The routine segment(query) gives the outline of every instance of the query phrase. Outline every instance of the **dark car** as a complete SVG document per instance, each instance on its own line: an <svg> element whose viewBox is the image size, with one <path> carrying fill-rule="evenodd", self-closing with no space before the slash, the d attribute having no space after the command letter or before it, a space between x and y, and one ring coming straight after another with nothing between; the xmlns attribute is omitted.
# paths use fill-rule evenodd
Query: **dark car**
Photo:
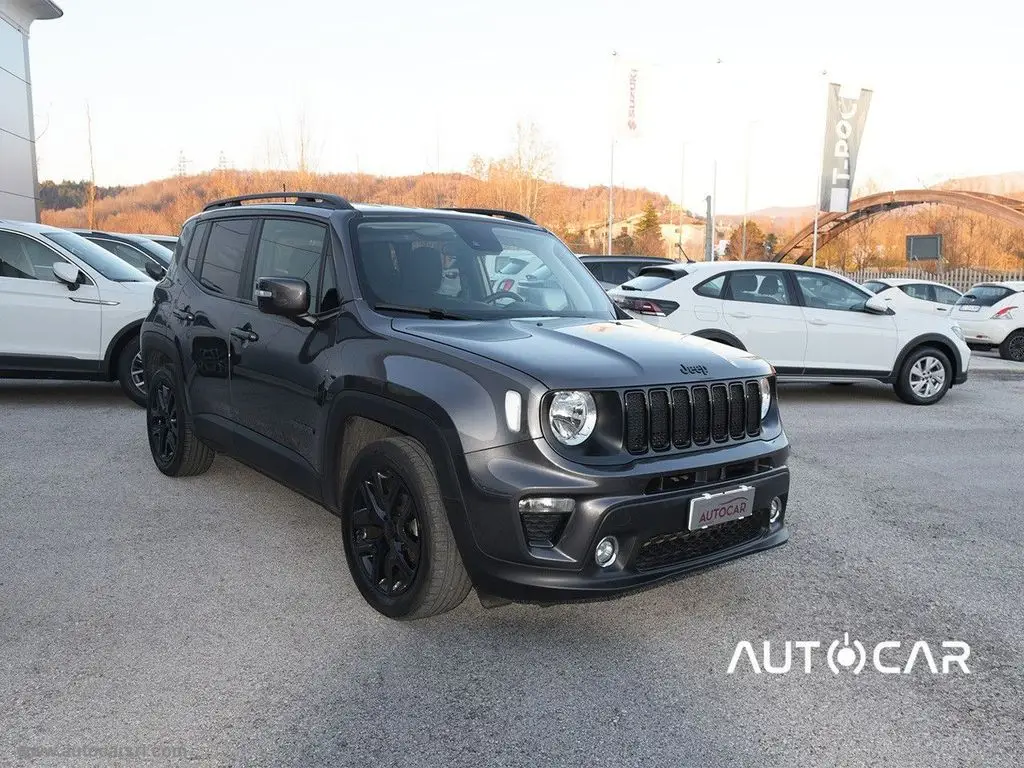
<svg viewBox="0 0 1024 768"><path fill-rule="evenodd" d="M455 608L474 586L485 606L504 600L547 603L614 596L785 542L789 445L779 417L772 368L760 358L716 343L669 332L626 318L574 255L554 235L517 213L358 206L330 194L288 193L294 203L269 203L278 193L218 200L186 222L166 277L158 283L141 338L148 388L147 431L158 469L171 477L203 473L219 451L235 457L340 515L348 566L361 593L376 610L395 618L420 618ZM516 292L492 290L486 257L514 250L542 259L564 295L559 311L540 306ZM458 269L458 288L441 293L445 270Z"/></svg>
<svg viewBox="0 0 1024 768"><path fill-rule="evenodd" d="M173 246L168 247L142 235L115 233L83 229L74 229L77 234L99 245L140 271L157 280L161 279L169 264L173 251Z"/></svg>
<svg viewBox="0 0 1024 768"><path fill-rule="evenodd" d="M636 277L643 267L668 263L669 264L678 263L672 259L664 257L611 255L579 255L579 258L606 290L614 288Z"/></svg>

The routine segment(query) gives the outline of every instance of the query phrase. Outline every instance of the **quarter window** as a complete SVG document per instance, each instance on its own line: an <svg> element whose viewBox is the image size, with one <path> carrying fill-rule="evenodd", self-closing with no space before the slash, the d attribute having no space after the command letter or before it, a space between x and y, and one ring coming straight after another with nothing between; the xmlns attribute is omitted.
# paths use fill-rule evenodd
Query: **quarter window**
<svg viewBox="0 0 1024 768"><path fill-rule="evenodd" d="M723 273L695 287L694 290L698 295L710 298L721 298L723 289L725 282L725 274Z"/></svg>
<svg viewBox="0 0 1024 768"><path fill-rule="evenodd" d="M744 270L731 273L729 277L727 298L734 301L783 305L788 305L792 303L785 279L783 274L776 270Z"/></svg>
<svg viewBox="0 0 1024 768"><path fill-rule="evenodd" d="M53 264L61 259L55 252L33 240L17 234L6 232L0 232L0 277L41 280L56 282L56 278L53 272Z"/></svg>
<svg viewBox="0 0 1024 768"><path fill-rule="evenodd" d="M320 277L326 230L323 225L305 221L282 219L265 219L263 225L257 248L255 271L255 279L266 278L291 278L304 280L309 287L310 303L310 313L319 312L323 297L318 291L320 287ZM246 298L252 298L252 286Z"/></svg>
<svg viewBox="0 0 1024 768"><path fill-rule="evenodd" d="M794 273L798 285L806 306L812 308L846 311L862 311L868 296L860 290L838 279L825 275L799 271Z"/></svg>
<svg viewBox="0 0 1024 768"><path fill-rule="evenodd" d="M186 265L187 270L198 277L197 265L203 242L209 229L209 222L201 222L195 229L195 234L187 244Z"/></svg>
<svg viewBox="0 0 1024 768"><path fill-rule="evenodd" d="M232 297L238 297L240 293L240 281L247 244L253 225L253 219L229 219L212 222L199 277L201 283L209 290Z"/></svg>
<svg viewBox="0 0 1024 768"><path fill-rule="evenodd" d="M935 300L939 303L946 305L954 305L959 300L960 296L957 292L951 289L940 286L933 286L935 294Z"/></svg>

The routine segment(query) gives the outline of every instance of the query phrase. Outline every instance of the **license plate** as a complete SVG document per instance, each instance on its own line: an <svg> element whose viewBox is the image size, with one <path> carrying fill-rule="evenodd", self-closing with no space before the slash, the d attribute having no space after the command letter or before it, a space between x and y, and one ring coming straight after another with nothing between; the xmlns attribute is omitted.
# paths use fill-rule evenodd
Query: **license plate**
<svg viewBox="0 0 1024 768"><path fill-rule="evenodd" d="M959 307L960 311L965 312L976 312L980 311L980 305L963 305Z"/></svg>
<svg viewBox="0 0 1024 768"><path fill-rule="evenodd" d="M690 503L689 520L689 530L701 529L744 518L753 514L753 506L755 494L754 488L747 486L742 487L714 494L708 494L692 499Z"/></svg>

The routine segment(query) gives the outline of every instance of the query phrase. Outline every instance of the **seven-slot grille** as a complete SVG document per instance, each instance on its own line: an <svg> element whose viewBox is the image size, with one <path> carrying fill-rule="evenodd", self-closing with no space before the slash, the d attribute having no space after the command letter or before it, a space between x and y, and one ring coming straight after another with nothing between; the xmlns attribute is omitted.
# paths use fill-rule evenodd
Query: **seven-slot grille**
<svg viewBox="0 0 1024 768"><path fill-rule="evenodd" d="M625 446L630 453L641 454L650 451L663 451L673 447L677 449L740 440L759 435L761 430L760 391L757 381L626 391L624 397L624 416Z"/></svg>

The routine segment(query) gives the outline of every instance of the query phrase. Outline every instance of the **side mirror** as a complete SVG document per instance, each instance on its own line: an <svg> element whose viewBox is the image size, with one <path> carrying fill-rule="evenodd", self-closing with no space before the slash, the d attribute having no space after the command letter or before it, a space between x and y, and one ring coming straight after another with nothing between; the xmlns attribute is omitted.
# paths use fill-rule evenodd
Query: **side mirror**
<svg viewBox="0 0 1024 768"><path fill-rule="evenodd" d="M162 266L152 261L147 260L145 267L145 270L148 276L157 281L161 281L166 274L166 269Z"/></svg>
<svg viewBox="0 0 1024 768"><path fill-rule="evenodd" d="M882 299L877 296L872 296L867 299L864 306L864 310L869 313L882 315L895 313L890 308L886 300Z"/></svg>
<svg viewBox="0 0 1024 768"><path fill-rule="evenodd" d="M309 308L309 286L305 280L293 278L279 278L261 277L256 279L256 287L255 294L259 310L267 314L279 315L287 317L296 317L306 314Z"/></svg>
<svg viewBox="0 0 1024 768"><path fill-rule="evenodd" d="M79 268L65 261L58 261L53 264L53 271L56 278L61 282L65 283L69 290L76 290L82 280L82 274Z"/></svg>

